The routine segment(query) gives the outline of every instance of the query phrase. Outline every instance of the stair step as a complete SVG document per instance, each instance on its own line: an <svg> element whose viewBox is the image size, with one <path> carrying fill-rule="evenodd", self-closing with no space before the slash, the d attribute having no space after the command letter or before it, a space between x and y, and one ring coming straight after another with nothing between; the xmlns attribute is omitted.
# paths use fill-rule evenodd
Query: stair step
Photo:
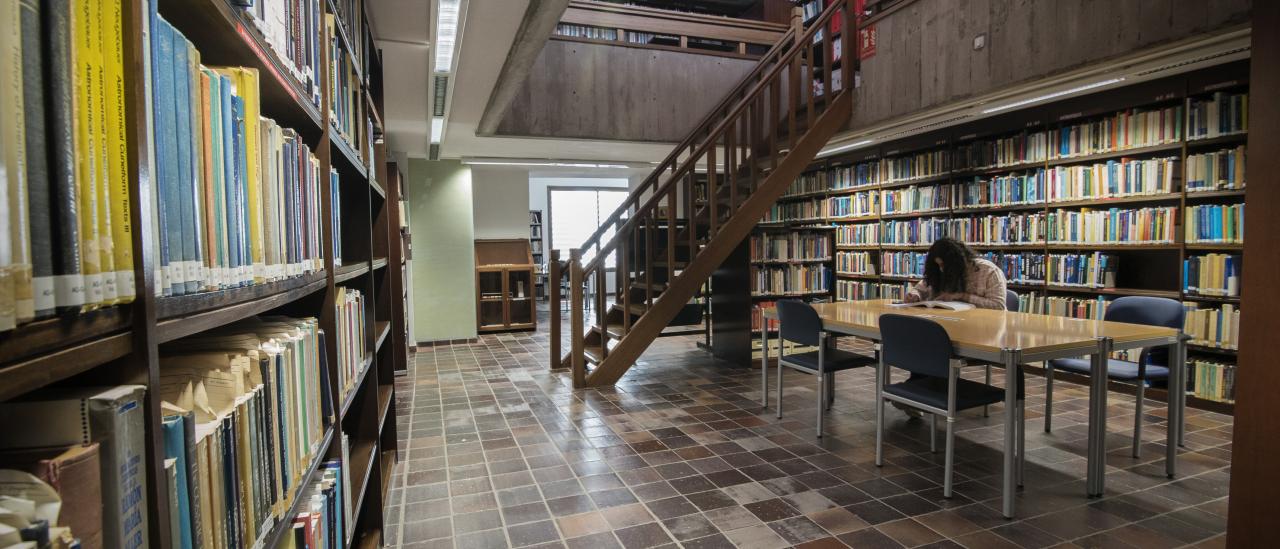
<svg viewBox="0 0 1280 549"><path fill-rule="evenodd" d="M622 339L626 332L624 330L622 324L605 324L605 333L608 338L618 340ZM592 326L592 332L599 333L599 326Z"/></svg>
<svg viewBox="0 0 1280 549"><path fill-rule="evenodd" d="M646 311L645 305L641 303L632 303L630 306L630 313L634 316L642 316ZM623 312L625 311L622 304L618 303L614 303L611 308Z"/></svg>
<svg viewBox="0 0 1280 549"><path fill-rule="evenodd" d="M647 289L651 289L656 294L663 292L667 288L667 284L659 282L660 283L647 284L643 282L638 281L631 283L631 288L634 290L644 291ZM643 278L643 274L639 274L636 278Z"/></svg>
<svg viewBox="0 0 1280 549"><path fill-rule="evenodd" d="M601 346L584 346L584 355L587 362L593 364L600 364L604 359L604 355Z"/></svg>

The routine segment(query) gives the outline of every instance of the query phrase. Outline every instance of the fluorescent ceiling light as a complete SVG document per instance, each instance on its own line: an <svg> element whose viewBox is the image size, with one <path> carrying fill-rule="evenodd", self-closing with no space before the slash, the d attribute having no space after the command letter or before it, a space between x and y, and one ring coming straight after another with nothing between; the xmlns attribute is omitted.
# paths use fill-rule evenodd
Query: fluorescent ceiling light
<svg viewBox="0 0 1280 549"><path fill-rule="evenodd" d="M524 166L547 167L574 168L626 169L632 168L630 166L618 164L608 164L577 162L542 162L512 161L464 160L463 164L474 165Z"/></svg>
<svg viewBox="0 0 1280 549"><path fill-rule="evenodd" d="M816 156L824 156L837 153L867 145L873 142L873 139L867 139L822 151Z"/></svg>
<svg viewBox="0 0 1280 549"><path fill-rule="evenodd" d="M443 131L444 121L443 117L433 117L431 121L431 135L430 142L433 144L437 144L441 142L442 135Z"/></svg>
<svg viewBox="0 0 1280 549"><path fill-rule="evenodd" d="M438 0L438 6L435 59L435 72L451 72L458 21L459 4L461 0Z"/></svg>
<svg viewBox="0 0 1280 549"><path fill-rule="evenodd" d="M982 114L989 114L1048 100L1121 82L1125 80L1124 76L1105 80L1084 85L1023 100L996 107L982 110Z"/></svg>

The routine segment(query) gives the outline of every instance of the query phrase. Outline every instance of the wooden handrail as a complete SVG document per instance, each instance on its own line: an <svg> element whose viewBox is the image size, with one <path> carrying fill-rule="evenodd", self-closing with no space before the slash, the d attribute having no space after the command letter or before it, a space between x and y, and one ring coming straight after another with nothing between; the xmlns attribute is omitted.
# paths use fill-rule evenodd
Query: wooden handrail
<svg viewBox="0 0 1280 549"><path fill-rule="evenodd" d="M617 240L634 227L641 214L655 210L658 204L667 198L669 187L696 168L696 161L718 142L728 125L735 122L737 118L747 107L750 102L762 95L764 89L804 49L791 47L787 52L787 58L772 66L767 76L754 84L744 98L735 104L726 117L721 118L708 133L708 139L704 140L685 161L676 166L672 174L626 222L617 227L613 238L604 244L583 268L586 273L600 267L603 261L617 246ZM825 28L833 15L844 2L833 2L807 29L796 43L802 45L809 44L818 30ZM620 207L593 235L581 249L586 249L592 245L598 245L598 238L609 227L619 220ZM664 163L658 166L642 186L666 171L666 167L688 141L703 132L694 131L681 147L677 147ZM642 193L637 188L622 206L626 206ZM762 69L767 63L762 62L756 69ZM736 96L737 88L726 99ZM709 200L714 201L715 196L708 196Z"/></svg>
<svg viewBox="0 0 1280 549"><path fill-rule="evenodd" d="M618 29L657 34L692 37L766 45L776 43L788 29L787 25L735 18L686 13L644 7L584 1L575 1L570 3L560 21L564 24L582 25L610 29Z"/></svg>

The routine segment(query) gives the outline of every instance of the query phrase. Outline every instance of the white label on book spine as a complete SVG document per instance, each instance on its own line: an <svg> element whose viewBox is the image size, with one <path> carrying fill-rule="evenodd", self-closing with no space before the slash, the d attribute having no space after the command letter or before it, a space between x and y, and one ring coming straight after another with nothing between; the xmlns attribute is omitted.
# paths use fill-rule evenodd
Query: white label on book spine
<svg viewBox="0 0 1280 549"><path fill-rule="evenodd" d="M194 261L187 261L182 264L183 268L184 282L199 282L201 279L200 269L202 265L198 262Z"/></svg>
<svg viewBox="0 0 1280 549"><path fill-rule="evenodd" d="M78 274L72 275L60 275L52 277L52 283L55 294L59 300L58 306L67 307L77 307L85 304L86 292L84 277Z"/></svg>
<svg viewBox="0 0 1280 549"><path fill-rule="evenodd" d="M129 302L133 300L136 294L134 274L132 270L117 270L115 275L117 294L120 299L125 302Z"/></svg>
<svg viewBox="0 0 1280 549"><path fill-rule="evenodd" d="M102 278L100 274L90 274L84 276L86 292L85 299L85 304L94 304L101 303L103 299Z"/></svg>
<svg viewBox="0 0 1280 549"><path fill-rule="evenodd" d="M51 275L46 277L36 277L32 279L33 297L33 301L35 310L46 311L52 309L56 306L56 298L54 281Z"/></svg>

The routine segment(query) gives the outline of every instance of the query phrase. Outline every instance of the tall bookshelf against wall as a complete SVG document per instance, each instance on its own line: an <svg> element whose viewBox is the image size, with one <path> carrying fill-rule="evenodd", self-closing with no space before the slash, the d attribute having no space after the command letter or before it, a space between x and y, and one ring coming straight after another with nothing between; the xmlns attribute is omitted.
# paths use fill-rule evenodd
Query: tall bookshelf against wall
<svg viewBox="0 0 1280 549"><path fill-rule="evenodd" d="M14 87L0 91L6 125L40 130L27 135L23 171L29 194L7 204L30 215L10 216L5 238L20 244L35 266L27 313L6 316L7 304L0 303L0 407L6 416L80 392L88 401L125 403L137 418L136 444L109 459L132 458L130 509L109 502L77 502L104 508L104 531L121 536L105 546L215 544L272 547L293 534L295 519L313 512L312 501L333 502L342 512L344 546L381 546L383 511L397 454L393 375L406 361L398 173L388 173L381 136L382 68L361 0L279 0L242 7L229 0L104 0L86 3L73 19L65 2L42 2L23 24L31 39L18 49L24 82L44 81L24 94L26 109L14 109ZM45 424L39 431L14 425L0 435L0 458L13 467L14 452L34 441L73 446L81 441L42 437L70 426ZM191 388L229 381L240 374L247 392L214 405L213 418L193 408ZM244 439L245 461L185 460L174 454L209 451L212 433ZM238 514L219 516L209 492L228 475L244 475L227 497L254 503ZM191 356L243 356L244 362L196 365ZM276 401L292 386L308 392L301 401ZM280 431L248 431L251 422L271 423L282 421ZM76 86L82 74L97 75L104 87ZM102 471L103 496L121 474ZM82 388L127 385L118 394ZM68 282L49 286L35 279L52 276ZM101 154L102 165L76 163ZM5 170L17 175L17 165L6 156ZM63 508L83 493L66 493ZM171 492L169 474L183 479Z"/></svg>
<svg viewBox="0 0 1280 549"><path fill-rule="evenodd" d="M759 226L762 231L823 226L834 232L834 299L901 298L906 288L922 279L925 251L941 235L960 239L1004 269L1011 289L1022 294L1022 311L1078 317L1098 317L1113 298L1132 294L1180 299L1188 309L1187 333L1191 334L1189 389L1192 405L1230 411L1241 297L1238 290L1242 261L1248 90L1248 62L1239 62L1022 110L984 120L852 151L815 162Z"/></svg>
<svg viewBox="0 0 1280 549"><path fill-rule="evenodd" d="M547 272L546 268L547 262L544 250L544 233L543 212L539 210L530 210L530 245L532 261L535 266L535 296L539 301L547 298Z"/></svg>

